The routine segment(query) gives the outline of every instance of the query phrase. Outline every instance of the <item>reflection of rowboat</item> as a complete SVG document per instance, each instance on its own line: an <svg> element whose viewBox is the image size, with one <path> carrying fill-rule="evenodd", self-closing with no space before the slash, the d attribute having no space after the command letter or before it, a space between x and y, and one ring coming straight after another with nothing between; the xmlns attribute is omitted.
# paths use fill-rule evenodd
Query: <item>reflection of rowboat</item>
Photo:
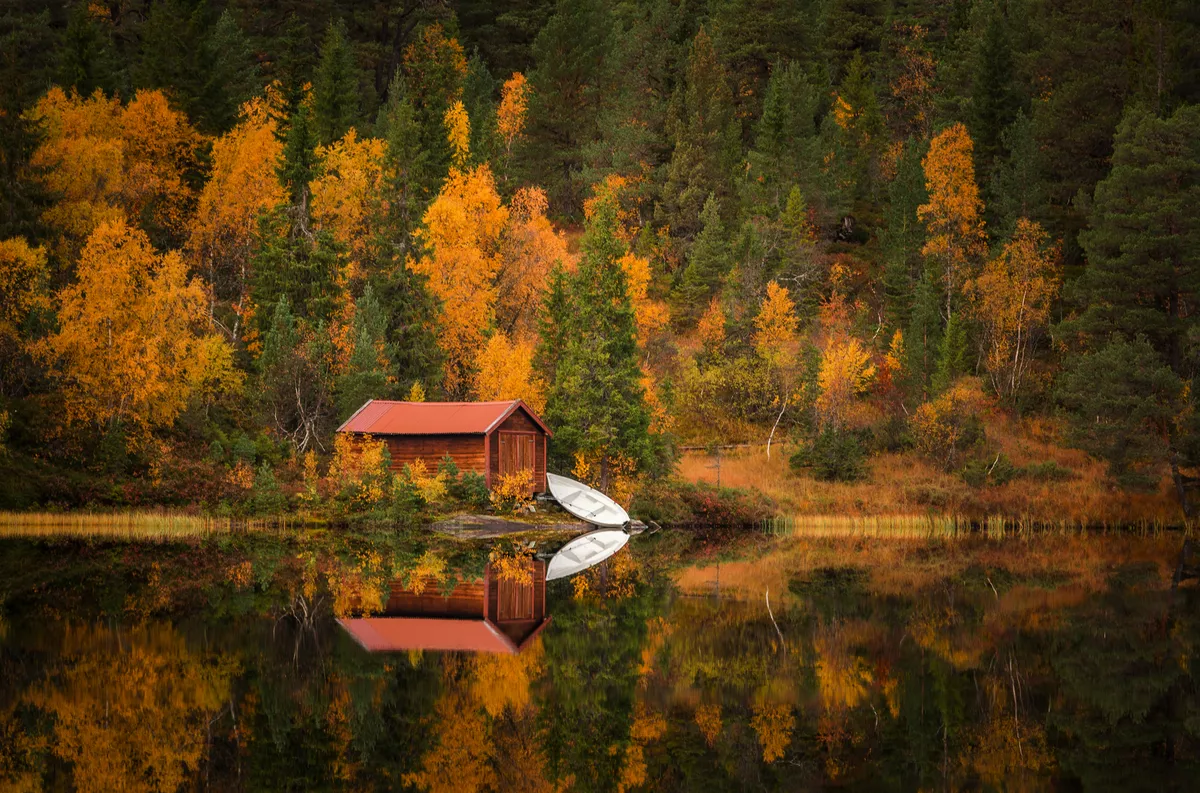
<svg viewBox="0 0 1200 793"><path fill-rule="evenodd" d="M580 519L604 528L623 528L629 521L629 515L621 506L604 494L570 478L546 473L547 483L552 496L565 510Z"/></svg>
<svg viewBox="0 0 1200 793"><path fill-rule="evenodd" d="M628 542L629 535L620 529L602 529L575 538L556 553L547 566L546 580L553 580L573 575L597 564L612 556Z"/></svg>

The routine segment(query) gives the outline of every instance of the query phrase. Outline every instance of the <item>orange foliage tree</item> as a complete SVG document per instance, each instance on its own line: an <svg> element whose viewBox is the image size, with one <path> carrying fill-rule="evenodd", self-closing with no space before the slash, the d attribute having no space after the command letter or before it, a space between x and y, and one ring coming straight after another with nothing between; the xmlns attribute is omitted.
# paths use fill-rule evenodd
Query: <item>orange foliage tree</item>
<svg viewBox="0 0 1200 793"><path fill-rule="evenodd" d="M492 323L496 298L495 278L501 267L500 242L509 214L497 194L492 173L486 164L465 172L453 168L437 197L425 213L422 228L415 233L427 251L423 257L408 262L409 269L428 277L428 288L442 303L440 344L446 356L445 387L450 396L465 396L471 382L471 371L486 340L486 331Z"/></svg>
<svg viewBox="0 0 1200 793"><path fill-rule="evenodd" d="M548 205L545 192L538 188L526 187L518 190L510 200L508 221L501 241L500 266L496 276L496 324L514 338L531 338L536 332L536 317L544 287L555 264L570 265L573 259L562 234L554 229L546 215Z"/></svg>
<svg viewBox="0 0 1200 793"><path fill-rule="evenodd" d="M975 316L982 326L986 348L985 363L993 386L998 394L1011 397L1019 391L1029 366L1032 348L1049 321L1051 306L1062 282L1057 249L1047 244L1049 236L1037 223L1021 217L1012 237L999 254L985 265L981 274L970 286Z"/></svg>
<svg viewBox="0 0 1200 793"><path fill-rule="evenodd" d="M259 215L285 200L285 192L276 174L283 147L277 136L277 125L267 101L256 99L243 105L238 125L214 142L211 156L212 164L210 175L199 196L197 211L190 223L190 235L187 247L195 267L206 273L214 300L230 300L234 316L228 329L231 339L236 340L247 313L251 259Z"/></svg>
<svg viewBox="0 0 1200 793"><path fill-rule="evenodd" d="M124 107L117 98L108 99L99 90L87 100L54 87L27 113L30 119L41 126L44 136L30 162L48 189L61 197L44 215L45 220L72 241L82 240L102 222L124 218L173 242L185 229L195 196L186 174L197 167L197 151L203 141L182 113L171 108L162 91L142 90Z"/></svg>
<svg viewBox="0 0 1200 793"><path fill-rule="evenodd" d="M508 165L511 160L512 149L515 142L522 136L525 126L529 98L530 88L524 75L515 71L511 78L504 83L501 94L501 101L497 111L496 127L505 147L504 173L506 182Z"/></svg>
<svg viewBox="0 0 1200 793"><path fill-rule="evenodd" d="M542 413L545 408L545 384L533 369L534 345L529 341L512 341L501 331L496 331L479 351L474 374L472 391L474 398L485 401L523 399L535 412Z"/></svg>
<svg viewBox="0 0 1200 793"><path fill-rule="evenodd" d="M871 356L857 338L846 337L833 340L823 352L817 378L818 392L815 405L819 424L835 431L841 429L856 398L864 392L875 373L875 367L871 362Z"/></svg>
<svg viewBox="0 0 1200 793"><path fill-rule="evenodd" d="M382 210L378 197L382 189L385 142L374 138L360 139L352 128L344 137L328 146L317 147L316 154L320 162L319 174L310 184L312 218L319 228L329 231L335 240L348 251L344 270L339 275L343 288L358 286L367 274L363 266L367 261L369 246Z"/></svg>
<svg viewBox="0 0 1200 793"><path fill-rule="evenodd" d="M77 281L57 293L59 330L39 344L39 352L63 380L63 395L68 421L125 425L136 434L171 424L192 397L234 390L239 382L228 343L208 331L205 292L198 280L187 280L186 267L178 253L157 254L143 232L120 221L100 225L87 240L77 267Z"/></svg>
<svg viewBox="0 0 1200 793"><path fill-rule="evenodd" d="M796 334L799 322L795 312L795 303L791 299L787 288L781 286L774 280L768 284L766 296L754 321L755 329L753 336L753 344L760 357L773 366L785 366L795 359Z"/></svg>
<svg viewBox="0 0 1200 793"><path fill-rule="evenodd" d="M946 316L953 314L953 302L964 283L972 277L976 264L986 251L986 236L982 216L983 206L976 183L972 156L973 144L966 127L959 122L935 136L923 161L929 202L918 207L917 214L927 228L927 238L921 253L936 260L941 267L946 297Z"/></svg>
<svg viewBox="0 0 1200 793"><path fill-rule="evenodd" d="M46 303L46 291L48 280L47 260L44 250L39 247L31 247L22 237L0 241L0 365L0 394L9 386L8 374L16 369L16 358L22 353L24 346L19 327L33 309Z"/></svg>

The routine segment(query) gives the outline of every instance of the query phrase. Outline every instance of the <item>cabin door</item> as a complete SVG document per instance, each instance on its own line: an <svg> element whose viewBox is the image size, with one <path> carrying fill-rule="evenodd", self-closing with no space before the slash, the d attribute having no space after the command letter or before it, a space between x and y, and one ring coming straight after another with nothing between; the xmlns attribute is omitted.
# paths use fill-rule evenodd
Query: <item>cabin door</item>
<svg viewBox="0 0 1200 793"><path fill-rule="evenodd" d="M528 470L535 474L536 480L536 469L535 460L537 437L536 433L498 432L499 446L499 474L503 475Z"/></svg>

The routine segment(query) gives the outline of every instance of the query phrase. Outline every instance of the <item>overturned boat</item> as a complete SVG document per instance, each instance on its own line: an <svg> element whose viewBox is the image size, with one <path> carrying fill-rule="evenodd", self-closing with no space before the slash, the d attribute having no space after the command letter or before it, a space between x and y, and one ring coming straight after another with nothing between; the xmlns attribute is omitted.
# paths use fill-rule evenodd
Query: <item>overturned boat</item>
<svg viewBox="0 0 1200 793"><path fill-rule="evenodd" d="M623 529L631 522L628 513L616 502L601 492L573 479L547 472L546 476L548 488L552 497L568 512L578 518L601 528Z"/></svg>
<svg viewBox="0 0 1200 793"><path fill-rule="evenodd" d="M620 529L599 529L571 540L550 559L546 569L546 581L567 577L583 571L611 557L627 544L630 535Z"/></svg>

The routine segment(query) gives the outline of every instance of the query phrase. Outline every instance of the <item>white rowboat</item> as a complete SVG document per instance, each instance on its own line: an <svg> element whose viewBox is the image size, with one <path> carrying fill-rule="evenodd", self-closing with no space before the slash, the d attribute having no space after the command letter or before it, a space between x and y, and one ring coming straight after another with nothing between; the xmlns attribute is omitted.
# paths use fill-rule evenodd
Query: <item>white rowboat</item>
<svg viewBox="0 0 1200 793"><path fill-rule="evenodd" d="M546 579L553 580L573 575L600 563L620 550L629 541L629 535L622 530L602 529L574 538L553 556L547 566Z"/></svg>
<svg viewBox="0 0 1200 793"><path fill-rule="evenodd" d="M582 520L604 528L623 528L629 521L629 515L620 505L604 494L577 481L547 472L547 482L551 495L569 513Z"/></svg>

